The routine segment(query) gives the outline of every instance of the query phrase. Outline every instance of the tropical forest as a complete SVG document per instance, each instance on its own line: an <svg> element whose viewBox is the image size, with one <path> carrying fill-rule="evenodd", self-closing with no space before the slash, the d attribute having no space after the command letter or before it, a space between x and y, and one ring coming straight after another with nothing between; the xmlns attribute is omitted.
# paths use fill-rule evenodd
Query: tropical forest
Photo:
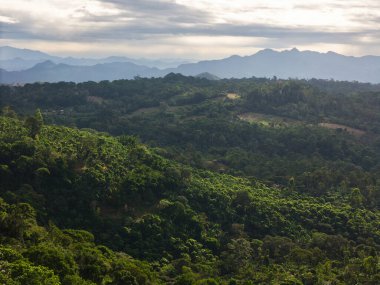
<svg viewBox="0 0 380 285"><path fill-rule="evenodd" d="M0 86L0 285L161 285L252 285L257 284L290 285L379 285L380 278L380 85L350 81L263 78L219 79L207 74L194 77L169 72L165 77L107 81L40 83Z"/></svg>

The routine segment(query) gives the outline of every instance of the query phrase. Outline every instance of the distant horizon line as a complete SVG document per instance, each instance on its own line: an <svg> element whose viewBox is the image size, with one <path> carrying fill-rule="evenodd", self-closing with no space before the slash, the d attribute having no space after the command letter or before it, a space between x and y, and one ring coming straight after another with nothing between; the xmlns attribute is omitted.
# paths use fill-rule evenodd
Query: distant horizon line
<svg viewBox="0 0 380 285"><path fill-rule="evenodd" d="M380 55L375 55L371 54L361 55L357 56L340 53L332 50L326 51L322 51L307 49L301 49L296 47L280 49L272 48L264 48L260 49L255 52L246 55L240 54L233 54L222 57L215 58L199 59L194 58L168 57L153 57L137 56L122 54L113 54L94 56L96 55L89 55L89 57L70 54L64 54L66 55L52 53L44 50L27 48L24 47L22 48L9 45L2 45L0 49L5 48L9 48L27 51L35 52L39 52L49 56L57 57L61 58L88 59L106 59L112 57L117 57L133 59L140 60L154 60L187 61L194 63L202 61L208 61L226 59L232 57L249 57L257 54L261 52L270 51L279 53L288 52L299 52L301 53L306 52L322 54L334 54L343 56L348 57L356 58L373 57L380 57ZM1 60L1 53L0 58Z"/></svg>

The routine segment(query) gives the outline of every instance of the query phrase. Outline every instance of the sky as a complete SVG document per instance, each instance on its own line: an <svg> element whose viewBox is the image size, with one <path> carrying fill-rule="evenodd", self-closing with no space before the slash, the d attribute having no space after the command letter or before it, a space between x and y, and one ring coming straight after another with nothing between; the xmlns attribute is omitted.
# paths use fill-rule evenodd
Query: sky
<svg viewBox="0 0 380 285"><path fill-rule="evenodd" d="M366 55L380 55L380 0L195 0L0 0L0 46L7 45L16 47L40 50L54 55L98 57L113 55L121 55L135 57L159 58L215 59L235 55L250 55L264 48L283 50L295 47L301 50L311 50L323 52L332 51L347 55L359 56Z"/></svg>

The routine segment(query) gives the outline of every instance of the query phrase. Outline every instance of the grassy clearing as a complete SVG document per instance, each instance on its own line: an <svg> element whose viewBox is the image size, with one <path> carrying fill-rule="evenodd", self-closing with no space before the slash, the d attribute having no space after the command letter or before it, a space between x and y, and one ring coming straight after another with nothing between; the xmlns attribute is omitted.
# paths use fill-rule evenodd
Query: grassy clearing
<svg viewBox="0 0 380 285"><path fill-rule="evenodd" d="M238 114L239 119L251 123L256 123L260 124L264 126L277 127L284 127L295 124L299 124L303 122L284 117L265 114L257 113L244 113L239 115ZM366 133L365 131L344 125L332 123L318 123L317 125L320 127L336 130L341 130L358 137L365 135Z"/></svg>
<svg viewBox="0 0 380 285"><path fill-rule="evenodd" d="M231 100L241 99L239 98L241 98L241 96L235 93L227 93L226 97Z"/></svg>
<svg viewBox="0 0 380 285"><path fill-rule="evenodd" d="M362 130L349 127L345 125L330 123L319 123L318 125L322 127L330 129L338 130L340 129L349 133L355 136L362 136L366 134L366 132Z"/></svg>
<svg viewBox="0 0 380 285"><path fill-rule="evenodd" d="M300 123L299 121L290 119L289 118L277 116L258 113L253 113L249 112L251 113L245 113L238 115L239 119L251 123L258 123L265 126L280 127L284 127L288 126L292 124Z"/></svg>

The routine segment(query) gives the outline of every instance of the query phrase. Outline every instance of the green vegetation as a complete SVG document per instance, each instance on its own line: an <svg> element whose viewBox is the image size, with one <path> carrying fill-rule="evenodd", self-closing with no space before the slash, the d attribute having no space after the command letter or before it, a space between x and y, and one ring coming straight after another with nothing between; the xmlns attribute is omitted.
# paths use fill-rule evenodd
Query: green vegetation
<svg viewBox="0 0 380 285"><path fill-rule="evenodd" d="M375 208L379 208L380 130L380 86L376 85L318 80L241 79L211 81L204 79L170 74L163 78L125 80L80 83L30 84L20 87L0 86L1 107L10 106L19 113L32 115L39 107L47 123L93 129L109 133L114 136L131 135L139 137L141 141L155 148L155 152L162 156L195 167L240 176L257 178L267 183L286 187L294 177L294 189L299 192L319 196L342 194L348 196L352 188L359 188L364 196L366 205Z"/></svg>
<svg viewBox="0 0 380 285"><path fill-rule="evenodd" d="M378 207L378 189L374 181L361 187L352 187L348 184L340 185L341 191L320 192L310 195L309 191L298 191L296 179L289 179L286 187L268 186L251 177L236 177L207 170L197 169L160 156L157 152L169 153L169 149L152 149L138 142L136 138L125 135L115 138L105 133L57 126L44 125L39 111L30 117L20 120L7 108L0 120L0 246L0 282L6 284L378 284L380 280L379 256L380 242L380 213ZM358 152L368 145L349 135L337 133L317 127L291 126L289 132L306 131L326 139L334 137L341 144L348 143L347 148ZM267 129L241 122L247 129L255 128L272 137L284 135L282 129ZM211 134L217 121L210 117L210 122L203 122ZM357 153L358 161L349 162L357 167L362 159L361 153ZM361 171L371 178L374 172L370 169ZM363 177L356 177L360 183L366 183ZM320 175L333 176L327 170ZM340 156L332 149L328 154ZM376 165L377 157L370 155Z"/></svg>

